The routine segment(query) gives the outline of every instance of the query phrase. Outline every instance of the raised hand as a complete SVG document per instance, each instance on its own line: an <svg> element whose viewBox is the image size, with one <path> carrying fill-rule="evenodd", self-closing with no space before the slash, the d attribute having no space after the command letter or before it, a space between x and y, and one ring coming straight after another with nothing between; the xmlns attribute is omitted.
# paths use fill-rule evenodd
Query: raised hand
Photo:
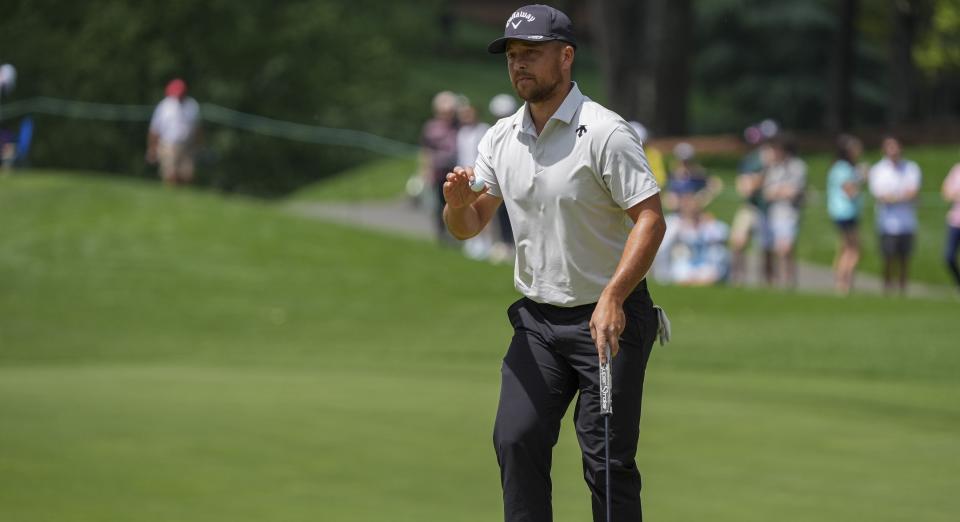
<svg viewBox="0 0 960 522"><path fill-rule="evenodd" d="M457 166L446 176L446 180L443 185L443 194L447 205L452 209L459 209L471 205L483 194L487 192L487 186L478 192L474 192L470 187L470 183L474 178L474 172L472 167L463 167Z"/></svg>

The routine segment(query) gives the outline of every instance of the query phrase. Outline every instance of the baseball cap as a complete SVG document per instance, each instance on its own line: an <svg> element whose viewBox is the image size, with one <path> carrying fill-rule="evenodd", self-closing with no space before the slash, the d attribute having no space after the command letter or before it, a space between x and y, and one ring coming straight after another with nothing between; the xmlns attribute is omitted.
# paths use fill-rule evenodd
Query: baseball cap
<svg viewBox="0 0 960 522"><path fill-rule="evenodd" d="M559 40L566 42L576 48L576 43L572 23L569 17L561 11L546 5L536 4L523 7L517 10L509 17L505 26L504 36L495 40L488 45L488 52L495 54L505 53L508 40L515 39L536 42Z"/></svg>
<svg viewBox="0 0 960 522"><path fill-rule="evenodd" d="M165 96L180 97L186 94L187 90L187 85L183 80L179 78L175 78L168 83L165 89Z"/></svg>
<svg viewBox="0 0 960 522"><path fill-rule="evenodd" d="M513 96L503 93L497 95L492 98L489 104L489 111L494 117L501 118L508 116L516 111L518 106L517 102Z"/></svg>
<svg viewBox="0 0 960 522"><path fill-rule="evenodd" d="M680 161L688 161L692 160L695 156L696 152L694 147L692 144L685 142L680 142L674 147L673 152L674 156Z"/></svg>

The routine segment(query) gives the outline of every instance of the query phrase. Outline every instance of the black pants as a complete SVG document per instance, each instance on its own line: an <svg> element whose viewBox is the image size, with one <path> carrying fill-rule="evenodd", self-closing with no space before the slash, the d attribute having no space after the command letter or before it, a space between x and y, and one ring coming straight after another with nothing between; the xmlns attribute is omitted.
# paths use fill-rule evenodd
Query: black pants
<svg viewBox="0 0 960 522"><path fill-rule="evenodd" d="M552 449L557 442L562 418L575 395L579 393L574 412L576 431L582 452L584 477L591 492L594 522L605 521L604 427L599 405L598 354L590 334L589 323L595 304L566 308L542 304L523 298L509 307L508 314L515 333L503 362L500 399L494 431L494 443L501 471L505 519L509 522L546 522L552 520L551 491ZM620 339L620 352L613 360L613 414L611 420L610 446L613 512L615 521L641 522L640 477L635 461L639 432L643 378L657 328L657 319L646 285L644 281L625 303L626 327Z"/></svg>

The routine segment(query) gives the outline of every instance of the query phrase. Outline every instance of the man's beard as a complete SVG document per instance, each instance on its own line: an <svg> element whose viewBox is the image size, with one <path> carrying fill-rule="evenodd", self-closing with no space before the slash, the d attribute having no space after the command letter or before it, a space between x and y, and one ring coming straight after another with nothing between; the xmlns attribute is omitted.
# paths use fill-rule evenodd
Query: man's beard
<svg viewBox="0 0 960 522"><path fill-rule="evenodd" d="M528 90L526 94L522 93L518 84L515 84L515 89L519 97L529 103L539 103L548 99L559 89L562 81L559 77L553 82L546 85L540 85L535 79L531 81L536 85L532 89Z"/></svg>

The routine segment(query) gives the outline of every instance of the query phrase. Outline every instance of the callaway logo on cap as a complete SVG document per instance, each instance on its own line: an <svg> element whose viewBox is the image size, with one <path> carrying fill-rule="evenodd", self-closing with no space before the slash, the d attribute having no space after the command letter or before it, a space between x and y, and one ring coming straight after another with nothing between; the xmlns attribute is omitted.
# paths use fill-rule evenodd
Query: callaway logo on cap
<svg viewBox="0 0 960 522"><path fill-rule="evenodd" d="M497 54L505 52L508 40L516 39L536 42L540 41L559 40L566 42L576 48L576 43L572 23L566 14L550 6L537 4L520 8L509 17L505 25L504 36L490 43L488 47L488 52Z"/></svg>

